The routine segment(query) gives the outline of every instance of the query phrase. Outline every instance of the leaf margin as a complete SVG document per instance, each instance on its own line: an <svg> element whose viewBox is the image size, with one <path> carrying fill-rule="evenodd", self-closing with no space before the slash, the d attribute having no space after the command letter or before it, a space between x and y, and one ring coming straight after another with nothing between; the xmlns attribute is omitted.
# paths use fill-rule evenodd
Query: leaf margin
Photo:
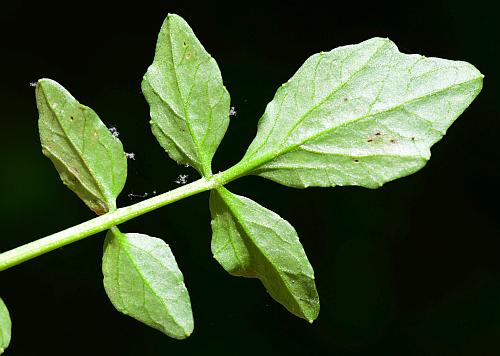
<svg viewBox="0 0 500 356"><path fill-rule="evenodd" d="M116 210L116 199L124 187L127 176L127 161L121 141L111 133L93 109L80 103L69 91L56 81L46 78L37 80L36 89L36 102L39 114L38 124L43 154L51 160L64 184L71 190L92 210L99 216L110 211ZM68 132L64 125L68 120L72 123L76 115L80 113L84 122L83 128L85 132L88 120L94 131L93 138L97 139L111 158L112 182L107 182L96 173L100 169L91 162L92 154L83 153L71 136L76 132ZM58 134L51 128L49 115L53 117L59 128L64 134L64 152L55 152L50 147ZM80 162L93 182L90 187L81 177L79 168L70 167L67 156ZM65 102L50 102L48 94L58 96ZM69 105L69 109L75 111L67 113L64 109L56 111L60 104L65 107ZM103 138L107 141L107 145L102 143ZM86 136L84 131L82 135L83 140ZM67 154L68 149L71 153Z"/></svg>
<svg viewBox="0 0 500 356"><path fill-rule="evenodd" d="M274 97L267 105L264 113L258 122L258 127L256 135L250 144L244 156L236 166L246 169L245 175L257 175L283 185L296 188L303 188L314 186L332 187L338 185L357 185L368 188L377 188L388 182L414 173L423 168L430 158L430 148L443 137L447 129L465 110L472 102L482 89L482 81L484 77L472 64L462 61L455 61L432 57L426 57L421 55L401 53L393 42L386 38L376 37L356 44L341 46L330 51L317 53L309 57L289 80L278 88ZM428 148L419 147L419 154L424 153L413 161L413 167L402 168L400 172L391 177L384 177L378 180L374 178L372 182L336 183L327 178L312 183L304 182L297 172L298 167L286 169L282 174L272 175L281 169L279 160L286 161L285 155L299 152L305 141L283 150L276 149L275 152L265 152L261 155L257 154L272 134L274 127L279 126L278 120L275 116L271 119L267 117L268 111L277 111L271 107L287 89L290 85L305 69L308 63L319 57L327 55L366 44L370 42L380 42L381 46L374 52L378 52L385 44L400 58L411 58L445 62L461 65L476 76L470 80L459 83L461 85L471 83L478 84L469 92L469 96L461 109L457 111L439 137L428 143ZM374 58L373 54L367 63L355 72L354 77ZM360 158L353 155L350 162L360 163ZM346 123L329 129L334 131ZM258 143L263 138L259 136L267 136L266 141ZM369 113L368 117L374 116L381 113ZM316 136L328 135L324 131ZM447 90L455 86L451 85L443 89ZM294 180L288 176L298 175ZM342 170L342 164L339 164L338 171ZM311 86L315 87L316 83L312 82ZM307 111L304 116L316 107ZM352 76L347 81L342 86L351 80ZM399 163L393 163L395 167ZM412 101L423 98L416 98ZM338 88L332 91L336 92Z"/></svg>
<svg viewBox="0 0 500 356"><path fill-rule="evenodd" d="M103 284L107 295L116 310L137 320L144 324L161 332L166 335L175 339L181 340L190 336L193 331L194 325L190 297L184 282L184 278L178 266L174 256L169 246L161 239L144 234L134 233L121 233L116 226L108 231L103 248L102 270L103 276ZM153 243L157 244L162 253L166 253L170 263L175 264L174 271L168 270L174 273L179 281L181 298L184 298L185 307L189 310L189 314L186 320L177 320L171 313L164 300L151 285L149 281L143 275L130 253L127 251L125 246L132 247L142 250L131 242L132 239L139 238L148 240ZM179 330L168 329L168 326L155 322L151 322L146 320L141 316L134 315L125 304L134 302L124 300L121 295L121 292L116 289L122 288L119 281L115 284L119 287L111 285L114 283L111 270L119 268L113 260L113 254L120 254L119 248L124 250L137 273L141 275L141 279L147 281L145 284L150 288L152 293L159 299L169 317L173 319ZM156 256L150 256L165 267L164 263ZM153 319L152 315L147 310L148 318ZM150 254L152 252L143 250L143 252ZM152 272L158 274L157 269ZM143 301L143 307L145 307L145 301ZM118 256L118 265L120 260Z"/></svg>
<svg viewBox="0 0 500 356"><path fill-rule="evenodd" d="M230 275L259 279L271 297L293 314L311 323L318 317L320 307L318 294L316 289L313 269L301 244L296 231L291 224L274 212L248 198L232 193L224 187L220 187L211 191L210 200L210 208L212 216L212 251L214 257ZM260 252L265 259L264 264L274 265L279 258L275 259L274 252L264 252L252 235L245 221L239 213L235 213L236 208L232 202L242 201L267 214L278 223L282 225L279 227L286 230L280 238L284 242L284 235L290 234L296 245L297 250L302 260L300 264L291 264L294 268L300 265L300 271L287 270L290 266L283 267L275 272L286 287L287 298L291 297L292 301L283 299L283 290L275 288L273 276L269 275L269 271L263 273L259 262L254 262ZM232 266L218 257L219 253L215 244L217 237L217 218L220 214L216 207L219 203L223 204L233 219L232 223L237 226L239 236L248 251L244 251L247 255L246 266L239 266L233 262ZM292 278L295 274L304 276L307 282L299 287L306 287L309 299L293 293L297 280ZM249 252L252 248L256 248L257 254ZM247 238L241 236L241 230L247 234ZM250 245L247 240L251 240L254 246ZM238 256L238 263L242 263ZM233 240L232 245L235 250ZM260 241L262 245L266 243Z"/></svg>

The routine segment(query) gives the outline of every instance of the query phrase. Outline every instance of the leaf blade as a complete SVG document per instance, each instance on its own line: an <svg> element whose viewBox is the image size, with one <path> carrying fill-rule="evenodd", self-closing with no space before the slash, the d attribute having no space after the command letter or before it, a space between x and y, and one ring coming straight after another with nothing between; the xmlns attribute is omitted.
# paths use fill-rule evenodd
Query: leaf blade
<svg viewBox="0 0 500 356"><path fill-rule="evenodd" d="M208 54L186 22L177 15L169 14L162 25L158 38L154 60L145 75L142 84L142 91L150 106L150 111L152 131L169 156L180 164L189 164L206 176L211 175L211 160L229 124L229 94L223 85L220 71L214 59Z"/></svg>
<svg viewBox="0 0 500 356"><path fill-rule="evenodd" d="M312 323L317 318L319 311L319 300L314 281L314 272L301 245L295 230L288 222L275 213L244 197L236 195L223 188L211 191L210 202L210 208L212 215L212 251L216 260L232 275L259 279L273 298L280 303L292 313Z"/></svg>
<svg viewBox="0 0 500 356"><path fill-rule="evenodd" d="M7 308L1 297L0 297L0 354L2 354L9 345L11 340L11 329L12 325L9 313Z"/></svg>
<svg viewBox="0 0 500 356"><path fill-rule="evenodd" d="M36 87L36 100L39 113L39 128L42 151L53 163L64 183L73 191L95 212L100 215L116 208L115 200L123 188L126 178L127 168L126 157L121 142L112 135L93 110L79 103L68 91L55 81L48 79L40 79Z"/></svg>
<svg viewBox="0 0 500 356"><path fill-rule="evenodd" d="M178 339L185 339L193 332L193 319L189 295L184 283L182 274L169 247L163 240L146 235L133 233L123 234L115 228L107 233L105 242L103 262L104 287L109 298L117 310L136 319L149 326L156 329L169 336Z"/></svg>
<svg viewBox="0 0 500 356"><path fill-rule="evenodd" d="M469 63L399 53L394 43L387 39L374 38L356 45L340 47L329 52L311 56L291 79L279 89L259 122L258 132L241 163L253 168L252 173L293 187L353 185L375 188L386 182L413 173L422 168L430 157L430 147L442 138L446 130L481 91L483 75Z"/></svg>

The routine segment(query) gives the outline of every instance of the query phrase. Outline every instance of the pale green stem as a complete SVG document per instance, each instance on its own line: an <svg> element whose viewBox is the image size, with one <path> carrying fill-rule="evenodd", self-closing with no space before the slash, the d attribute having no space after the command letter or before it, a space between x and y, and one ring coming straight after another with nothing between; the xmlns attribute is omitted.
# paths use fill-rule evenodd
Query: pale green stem
<svg viewBox="0 0 500 356"><path fill-rule="evenodd" d="M4 270L41 255L100 232L156 209L193 195L222 186L248 173L262 162L257 160L251 161L242 161L229 169L207 178L203 178L170 191L129 206L118 209L85 222L67 229L13 249L0 254L0 271Z"/></svg>
<svg viewBox="0 0 500 356"><path fill-rule="evenodd" d="M67 229L32 242L0 254L0 271L4 270L41 255L110 228L114 226L151 211L195 194L215 188L224 184L235 178L238 174L230 175L229 170L208 178L202 178L196 181L173 190L129 206L118 209Z"/></svg>

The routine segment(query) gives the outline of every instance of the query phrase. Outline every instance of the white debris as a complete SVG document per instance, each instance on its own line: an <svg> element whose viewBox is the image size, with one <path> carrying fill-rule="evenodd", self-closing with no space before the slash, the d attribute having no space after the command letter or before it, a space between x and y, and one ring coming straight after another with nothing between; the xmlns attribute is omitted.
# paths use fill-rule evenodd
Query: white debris
<svg viewBox="0 0 500 356"><path fill-rule="evenodd" d="M180 174L174 182L178 184L183 185L187 183L189 175L185 174Z"/></svg>
<svg viewBox="0 0 500 356"><path fill-rule="evenodd" d="M109 130L114 137L118 138L119 134L120 135L117 129L117 128L112 126L112 127L109 128Z"/></svg>
<svg viewBox="0 0 500 356"><path fill-rule="evenodd" d="M237 115L237 111L236 111L234 106L232 106L230 107L229 116L233 116L233 117Z"/></svg>

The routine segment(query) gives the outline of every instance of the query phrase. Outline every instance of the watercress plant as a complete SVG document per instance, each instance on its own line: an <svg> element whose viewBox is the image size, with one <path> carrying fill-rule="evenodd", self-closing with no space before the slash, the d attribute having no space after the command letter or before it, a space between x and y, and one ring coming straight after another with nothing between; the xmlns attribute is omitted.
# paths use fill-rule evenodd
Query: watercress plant
<svg viewBox="0 0 500 356"><path fill-rule="evenodd" d="M212 252L216 259L231 275L258 278L272 297L292 313L312 323L319 314L319 302L313 271L294 228L283 218L248 198L232 193L224 187L228 182L247 175L257 175L291 187L355 185L376 189L387 182L413 173L422 168L430 157L430 148L481 91L483 75L469 63L400 53L394 43L387 39L377 38L310 56L290 80L281 86L260 119L256 136L241 161L225 171L213 175L211 161L229 125L230 99L216 62L206 51L185 21L177 15L168 15L161 28L153 62L144 76L142 91L150 106L152 132L170 157L178 163L192 166L200 173L201 179L135 204L117 209L116 200L124 186L127 173L127 158L120 141L103 123L92 109L79 103L67 90L53 80L41 79L35 84L42 151L53 163L65 185L75 192L98 217L60 232L0 254L0 271L65 245L106 230L102 267L105 291L116 309L174 338L183 339L193 332L193 316L187 289L170 247L161 239L138 233L122 233L117 226L121 223L173 202L210 189L209 205L212 217ZM11 323L7 309L0 298L0 354L10 342Z"/></svg>

